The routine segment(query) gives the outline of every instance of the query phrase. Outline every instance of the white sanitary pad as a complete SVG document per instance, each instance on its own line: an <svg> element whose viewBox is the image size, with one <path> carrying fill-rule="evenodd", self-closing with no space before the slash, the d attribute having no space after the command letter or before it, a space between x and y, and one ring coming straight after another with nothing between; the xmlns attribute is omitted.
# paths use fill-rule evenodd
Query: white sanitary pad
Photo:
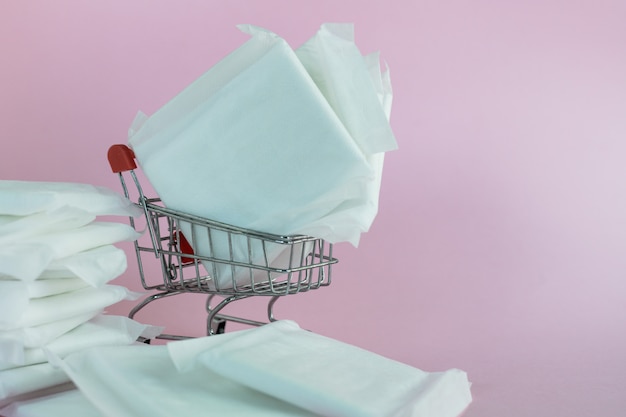
<svg viewBox="0 0 626 417"><path fill-rule="evenodd" d="M75 208L94 215L112 215L135 216L141 215L142 211L127 199L116 193L106 188L87 184L55 182L20 181L2 180L0 184L0 215L26 216L42 212L52 212L60 210Z"/></svg>
<svg viewBox="0 0 626 417"><path fill-rule="evenodd" d="M280 321L241 335L207 350L198 357L198 362L215 372L256 390L306 409L318 415L344 417L457 417L471 401L470 388L465 372L455 369L443 372L429 373L350 345L303 330L296 323L289 321Z"/></svg>
<svg viewBox="0 0 626 417"><path fill-rule="evenodd" d="M70 382L69 378L64 371L48 363L39 364L21 367L0 371L0 403L4 400Z"/></svg>
<svg viewBox="0 0 626 417"><path fill-rule="evenodd" d="M124 287L115 285L105 285L99 288L88 287L54 296L35 299L30 300L27 307L20 316L18 320L0 323L0 330L10 330L41 325L73 317L102 309L123 300L135 300L141 295L133 292Z"/></svg>
<svg viewBox="0 0 626 417"><path fill-rule="evenodd" d="M370 72L370 65L374 64L379 67L379 62L377 54L364 59L355 43L354 36L354 28L352 24L324 24L315 35L295 51L297 56L326 99L361 150L366 155L388 151L398 148L389 123L389 118L382 103L386 99L378 95L382 92L380 70L378 74ZM385 90L390 93L390 84L386 83Z"/></svg>
<svg viewBox="0 0 626 417"><path fill-rule="evenodd" d="M141 235L128 225L114 222L101 222L95 221L81 227L31 236L12 243L0 243L0 276L4 275L13 278L28 281L36 280L53 261L58 261L64 258L75 255L81 252L124 241L134 241Z"/></svg>
<svg viewBox="0 0 626 417"><path fill-rule="evenodd" d="M18 357L19 352L26 348L36 348L44 346L64 334L96 316L102 312L102 310L94 310L86 313L79 314L75 316L36 326L24 327L6 331L0 331L0 350L5 357Z"/></svg>
<svg viewBox="0 0 626 417"><path fill-rule="evenodd" d="M373 153L393 149L396 145L365 61L351 41L323 30L298 53L307 58L308 67L319 72L313 79L294 51L278 36L258 28L245 26L252 38L220 62L149 118L140 117L132 127L129 141L144 171L161 198L169 207L243 227L279 234L309 234L329 240L358 242L359 233L368 228L372 218L360 218L355 206L371 196L363 196L369 184L377 181L377 171L366 158ZM351 223L350 229L342 222L327 221L327 216L342 212L344 205L350 208L352 215L342 219ZM176 166L176 170L163 171L162 166ZM322 91L314 81L328 84ZM327 98L331 96L336 97L330 105ZM329 65L316 64L324 59ZM342 87L350 80L350 88ZM353 110L356 102L361 110ZM334 110L341 110L341 117Z"/></svg>
<svg viewBox="0 0 626 417"><path fill-rule="evenodd" d="M141 336L150 339L161 333L162 328L138 323L126 317L120 316L99 315L94 318L80 325L57 338L49 343L44 347L27 349L23 351L21 357L11 358L4 356L0 359L0 370L10 369L15 367L47 362L47 352L51 352L60 357L64 357L73 352L95 346L126 345L133 343Z"/></svg>
<svg viewBox="0 0 626 417"><path fill-rule="evenodd" d="M161 333L162 328L138 323L126 317L100 315L82 324L56 339L41 349L28 349L23 352L21 367L7 361L3 354L0 361L0 403L16 397L69 382L70 380L63 370L47 361L51 358L57 360L70 354L96 346L118 346L129 345L135 342L139 336L151 338Z"/></svg>
<svg viewBox="0 0 626 417"><path fill-rule="evenodd" d="M63 368L87 399L107 417L135 417L139 416L168 417L179 415L183 412L186 417L195 417L206 416L208 411L213 415L225 417L315 417L311 413L273 398L209 371L201 366L185 372L179 372L174 365L165 346L136 345L117 347L97 347L69 355L63 362Z"/></svg>
<svg viewBox="0 0 626 417"><path fill-rule="evenodd" d="M26 238L38 235L78 228L87 224L95 220L96 216L83 210L70 207L61 207L49 211L39 212L26 216L0 216L0 244L7 243L14 243Z"/></svg>
<svg viewBox="0 0 626 417"><path fill-rule="evenodd" d="M25 313L28 308L30 299L41 298L60 294L73 291L88 286L86 282L77 278L69 278L67 279L43 280L30 282L26 282L11 280L0 280L0 328L5 327L20 320L21 316Z"/></svg>
<svg viewBox="0 0 626 417"><path fill-rule="evenodd" d="M50 262L38 278L40 280L77 277L94 287L99 287L119 276L127 269L127 257L123 250L112 245L106 245L81 252Z"/></svg>
<svg viewBox="0 0 626 417"><path fill-rule="evenodd" d="M389 122L393 96L389 71L381 73L379 53L375 53L362 57L354 41L354 27L350 24L324 24L317 34L296 50L296 54L326 99L360 148L367 161L375 173L374 179L366 184L359 198L346 201L335 211L326 215L327 222L333 225L334 233L340 236L354 235L355 231L366 232L377 215L385 152L397 147ZM355 237L349 240L356 246L359 238ZM312 231L313 236L322 232Z"/></svg>
<svg viewBox="0 0 626 417"><path fill-rule="evenodd" d="M14 402L4 408L0 409L0 415L7 417L71 417L75 416L86 417L104 417L84 396L81 392L73 388L65 391L52 394L32 399Z"/></svg>
<svg viewBox="0 0 626 417"><path fill-rule="evenodd" d="M105 285L98 288L87 287L46 297L26 299L24 304L19 300L0 307L5 312L0 317L0 368L6 367L12 364L25 364L25 350L43 347L89 320L107 307L123 300L135 300L141 295L130 291L125 287L114 285ZM8 283L21 284L14 280Z"/></svg>
<svg viewBox="0 0 626 417"><path fill-rule="evenodd" d="M325 415L352 417L457 417L471 401L467 375L459 370L428 373L349 345L302 330L294 322L280 321L259 328L171 343L165 346L97 347L68 355L61 365L84 395L106 416L125 417L144 415L163 417L178 414L183 403L186 416L204 416L207 409L219 416L302 416Z"/></svg>
<svg viewBox="0 0 626 417"><path fill-rule="evenodd" d="M309 41L295 52L277 35L257 27L243 25L239 28L250 34L251 39L212 68L150 117L140 114L129 131L129 142L144 172L159 195L168 207L192 214L251 229L283 235L308 234L333 242L348 241L357 246L361 233L368 230L377 212L383 153L397 146L388 122L391 92L388 74L381 74L376 55L364 58L352 40L352 25L326 25ZM279 246L269 248L267 253L253 246L248 248L246 239L235 237L231 243L223 235L212 236L212 246L207 236L183 222L181 229L198 255L228 259L228 248L232 247L235 254L251 255L256 260L267 258L270 263L279 257L283 248ZM250 278L243 268L235 279L244 283ZM225 275L220 287L231 287ZM163 170L163 166L175 166L176 170ZM210 274L215 265L205 265Z"/></svg>
<svg viewBox="0 0 626 417"><path fill-rule="evenodd" d="M254 29L252 38L212 68L135 130L129 141L146 175L167 206L190 213L249 228L282 234L306 232L315 223L323 223L323 215L349 198L358 198L362 185L374 177L373 171L343 125L286 42L274 34ZM176 166L175 170L164 171L163 166Z"/></svg>

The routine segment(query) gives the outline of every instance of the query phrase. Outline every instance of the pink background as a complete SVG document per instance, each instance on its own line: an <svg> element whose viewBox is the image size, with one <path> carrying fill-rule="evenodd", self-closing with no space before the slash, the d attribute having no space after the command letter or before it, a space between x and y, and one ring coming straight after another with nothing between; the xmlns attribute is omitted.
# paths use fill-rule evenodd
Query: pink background
<svg viewBox="0 0 626 417"><path fill-rule="evenodd" d="M110 173L105 156L110 144L125 142L128 128L138 109L150 114L247 38L234 27L239 23L252 23L275 31L296 48L324 22L355 22L358 45L364 54L378 50L391 67L395 96L392 123L401 149L387 156L378 218L358 249L339 244L335 252L340 259L330 288L285 299L277 305L278 317L295 319L304 327L432 372L457 366L470 374L475 400L465 414L469 417L626 416L626 109L626 4L623 0L467 1L457 0L351 1L27 1L5 0L0 3L0 136L4 149L0 155L0 178L9 179L87 182L120 190L116 177ZM202 298L172 299L139 318L200 335L203 325ZM133 260L119 283L139 289ZM126 314L128 305L118 305L110 312Z"/></svg>

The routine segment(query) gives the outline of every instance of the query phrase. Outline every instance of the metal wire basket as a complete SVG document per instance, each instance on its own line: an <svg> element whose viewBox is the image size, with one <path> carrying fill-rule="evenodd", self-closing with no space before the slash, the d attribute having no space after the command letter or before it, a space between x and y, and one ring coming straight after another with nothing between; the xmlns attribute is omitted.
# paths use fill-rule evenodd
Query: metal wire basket
<svg viewBox="0 0 626 417"><path fill-rule="evenodd" d="M137 205L144 210L147 232L134 243L141 282L144 289L155 291L132 309L128 317L133 318L137 312L150 303L159 299L185 293L206 294L207 328L208 335L224 332L226 322L231 321L256 326L268 323L236 316L220 314L221 310L232 302L254 296L268 296L267 319L274 322L273 306L279 297L314 290L331 284L331 266L339 261L332 256L333 245L318 238L301 235L284 236L242 228L182 212L165 207L159 198L149 198L145 196L139 180L135 172L137 168L133 151L125 145L114 145L109 148L108 158L112 171L118 174L125 196L132 200L126 177L131 178L136 188ZM160 277L147 276L144 263L159 261L162 273ZM165 339L180 339L186 336L165 334L158 337ZM130 224L138 231L135 219L130 217Z"/></svg>

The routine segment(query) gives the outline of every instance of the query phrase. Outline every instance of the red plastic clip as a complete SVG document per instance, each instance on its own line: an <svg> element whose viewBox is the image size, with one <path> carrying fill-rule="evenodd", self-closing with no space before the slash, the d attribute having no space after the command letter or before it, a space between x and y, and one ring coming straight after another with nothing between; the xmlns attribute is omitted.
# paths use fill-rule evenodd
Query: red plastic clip
<svg viewBox="0 0 626 417"><path fill-rule="evenodd" d="M117 144L111 146L108 151L107 157L112 170L114 173L118 173L136 169L137 167L135 160L135 155L132 149L125 145L121 144Z"/></svg>

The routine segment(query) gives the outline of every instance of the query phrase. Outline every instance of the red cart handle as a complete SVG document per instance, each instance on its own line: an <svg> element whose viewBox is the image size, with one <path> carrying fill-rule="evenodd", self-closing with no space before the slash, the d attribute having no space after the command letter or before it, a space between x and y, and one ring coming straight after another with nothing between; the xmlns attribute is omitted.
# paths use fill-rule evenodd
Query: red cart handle
<svg viewBox="0 0 626 417"><path fill-rule="evenodd" d="M135 160L135 155L132 149L125 145L121 144L117 144L110 147L107 154L109 163L113 172L118 173L136 169L137 167Z"/></svg>

